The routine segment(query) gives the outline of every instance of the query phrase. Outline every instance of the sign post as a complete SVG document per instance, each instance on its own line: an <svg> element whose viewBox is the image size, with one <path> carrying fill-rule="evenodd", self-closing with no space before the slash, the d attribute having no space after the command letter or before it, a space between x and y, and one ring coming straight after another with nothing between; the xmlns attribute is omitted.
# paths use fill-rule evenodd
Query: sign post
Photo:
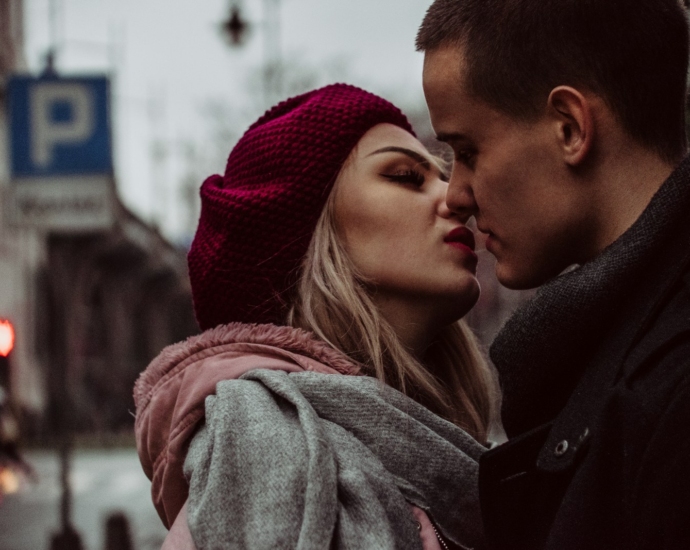
<svg viewBox="0 0 690 550"><path fill-rule="evenodd" d="M37 78L19 75L8 82L8 95L12 184L7 215L11 223L50 234L67 234L67 246L49 245L50 284L57 313L51 327L56 345L52 359L54 374L53 399L60 404L59 419L62 494L61 505L62 530L51 539L51 550L77 550L83 547L80 537L71 522L72 496L69 477L74 427L74 402L71 388L75 369L80 360L78 348L87 322L78 314L90 268L89 261L80 257L78 237L108 230L114 223L114 189L108 95L109 85L106 77L64 78L53 76Z"/></svg>

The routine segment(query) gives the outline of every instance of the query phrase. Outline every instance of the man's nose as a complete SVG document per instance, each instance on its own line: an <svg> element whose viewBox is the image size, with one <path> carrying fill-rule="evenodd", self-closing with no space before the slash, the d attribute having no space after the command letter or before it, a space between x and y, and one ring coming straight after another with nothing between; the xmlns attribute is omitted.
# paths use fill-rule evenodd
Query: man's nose
<svg viewBox="0 0 690 550"><path fill-rule="evenodd" d="M446 196L446 203L449 209L454 213L463 217L469 217L475 215L478 209L470 182L467 177L461 174L454 165L451 175Z"/></svg>

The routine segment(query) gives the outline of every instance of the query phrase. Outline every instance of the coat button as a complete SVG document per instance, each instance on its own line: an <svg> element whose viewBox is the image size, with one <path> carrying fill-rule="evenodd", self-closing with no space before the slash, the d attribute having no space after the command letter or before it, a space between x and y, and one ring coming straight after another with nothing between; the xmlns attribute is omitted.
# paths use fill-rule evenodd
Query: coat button
<svg viewBox="0 0 690 550"><path fill-rule="evenodd" d="M578 442L578 446L584 442L588 437L590 433L589 428L585 428L585 429L581 435L580 436Z"/></svg>
<svg viewBox="0 0 690 550"><path fill-rule="evenodd" d="M558 443L554 451L554 455L557 457L561 457L565 454L568 449L569 445L567 440L562 440L562 441Z"/></svg>

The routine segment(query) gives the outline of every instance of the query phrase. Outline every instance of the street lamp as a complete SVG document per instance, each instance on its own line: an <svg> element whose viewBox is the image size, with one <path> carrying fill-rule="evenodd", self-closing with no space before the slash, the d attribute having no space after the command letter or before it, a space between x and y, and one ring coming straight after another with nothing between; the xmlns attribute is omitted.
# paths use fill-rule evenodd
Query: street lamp
<svg viewBox="0 0 690 550"><path fill-rule="evenodd" d="M263 35L263 90L266 107L272 105L282 94L282 77L281 44L280 0L263 0L263 23L262 27ZM222 24L222 28L231 46L238 47L243 45L249 30L249 23L242 17L237 0L233 0L228 19Z"/></svg>
<svg viewBox="0 0 690 550"><path fill-rule="evenodd" d="M241 46L244 44L249 29L249 25L246 20L242 17L239 6L235 4L231 5L229 17L222 25L222 30L227 36L231 46Z"/></svg>

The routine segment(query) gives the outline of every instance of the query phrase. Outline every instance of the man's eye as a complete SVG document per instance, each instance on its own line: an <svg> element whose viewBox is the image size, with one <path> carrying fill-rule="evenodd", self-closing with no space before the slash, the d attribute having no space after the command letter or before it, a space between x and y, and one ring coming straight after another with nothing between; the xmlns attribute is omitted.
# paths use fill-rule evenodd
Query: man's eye
<svg viewBox="0 0 690 550"><path fill-rule="evenodd" d="M410 184L420 187L424 184L425 179L423 174L415 170L407 170L397 171L393 173L383 173L381 176L391 181L399 183Z"/></svg>
<svg viewBox="0 0 690 550"><path fill-rule="evenodd" d="M475 158L475 152L472 150L464 149L455 152L455 160L467 166L472 166Z"/></svg>

